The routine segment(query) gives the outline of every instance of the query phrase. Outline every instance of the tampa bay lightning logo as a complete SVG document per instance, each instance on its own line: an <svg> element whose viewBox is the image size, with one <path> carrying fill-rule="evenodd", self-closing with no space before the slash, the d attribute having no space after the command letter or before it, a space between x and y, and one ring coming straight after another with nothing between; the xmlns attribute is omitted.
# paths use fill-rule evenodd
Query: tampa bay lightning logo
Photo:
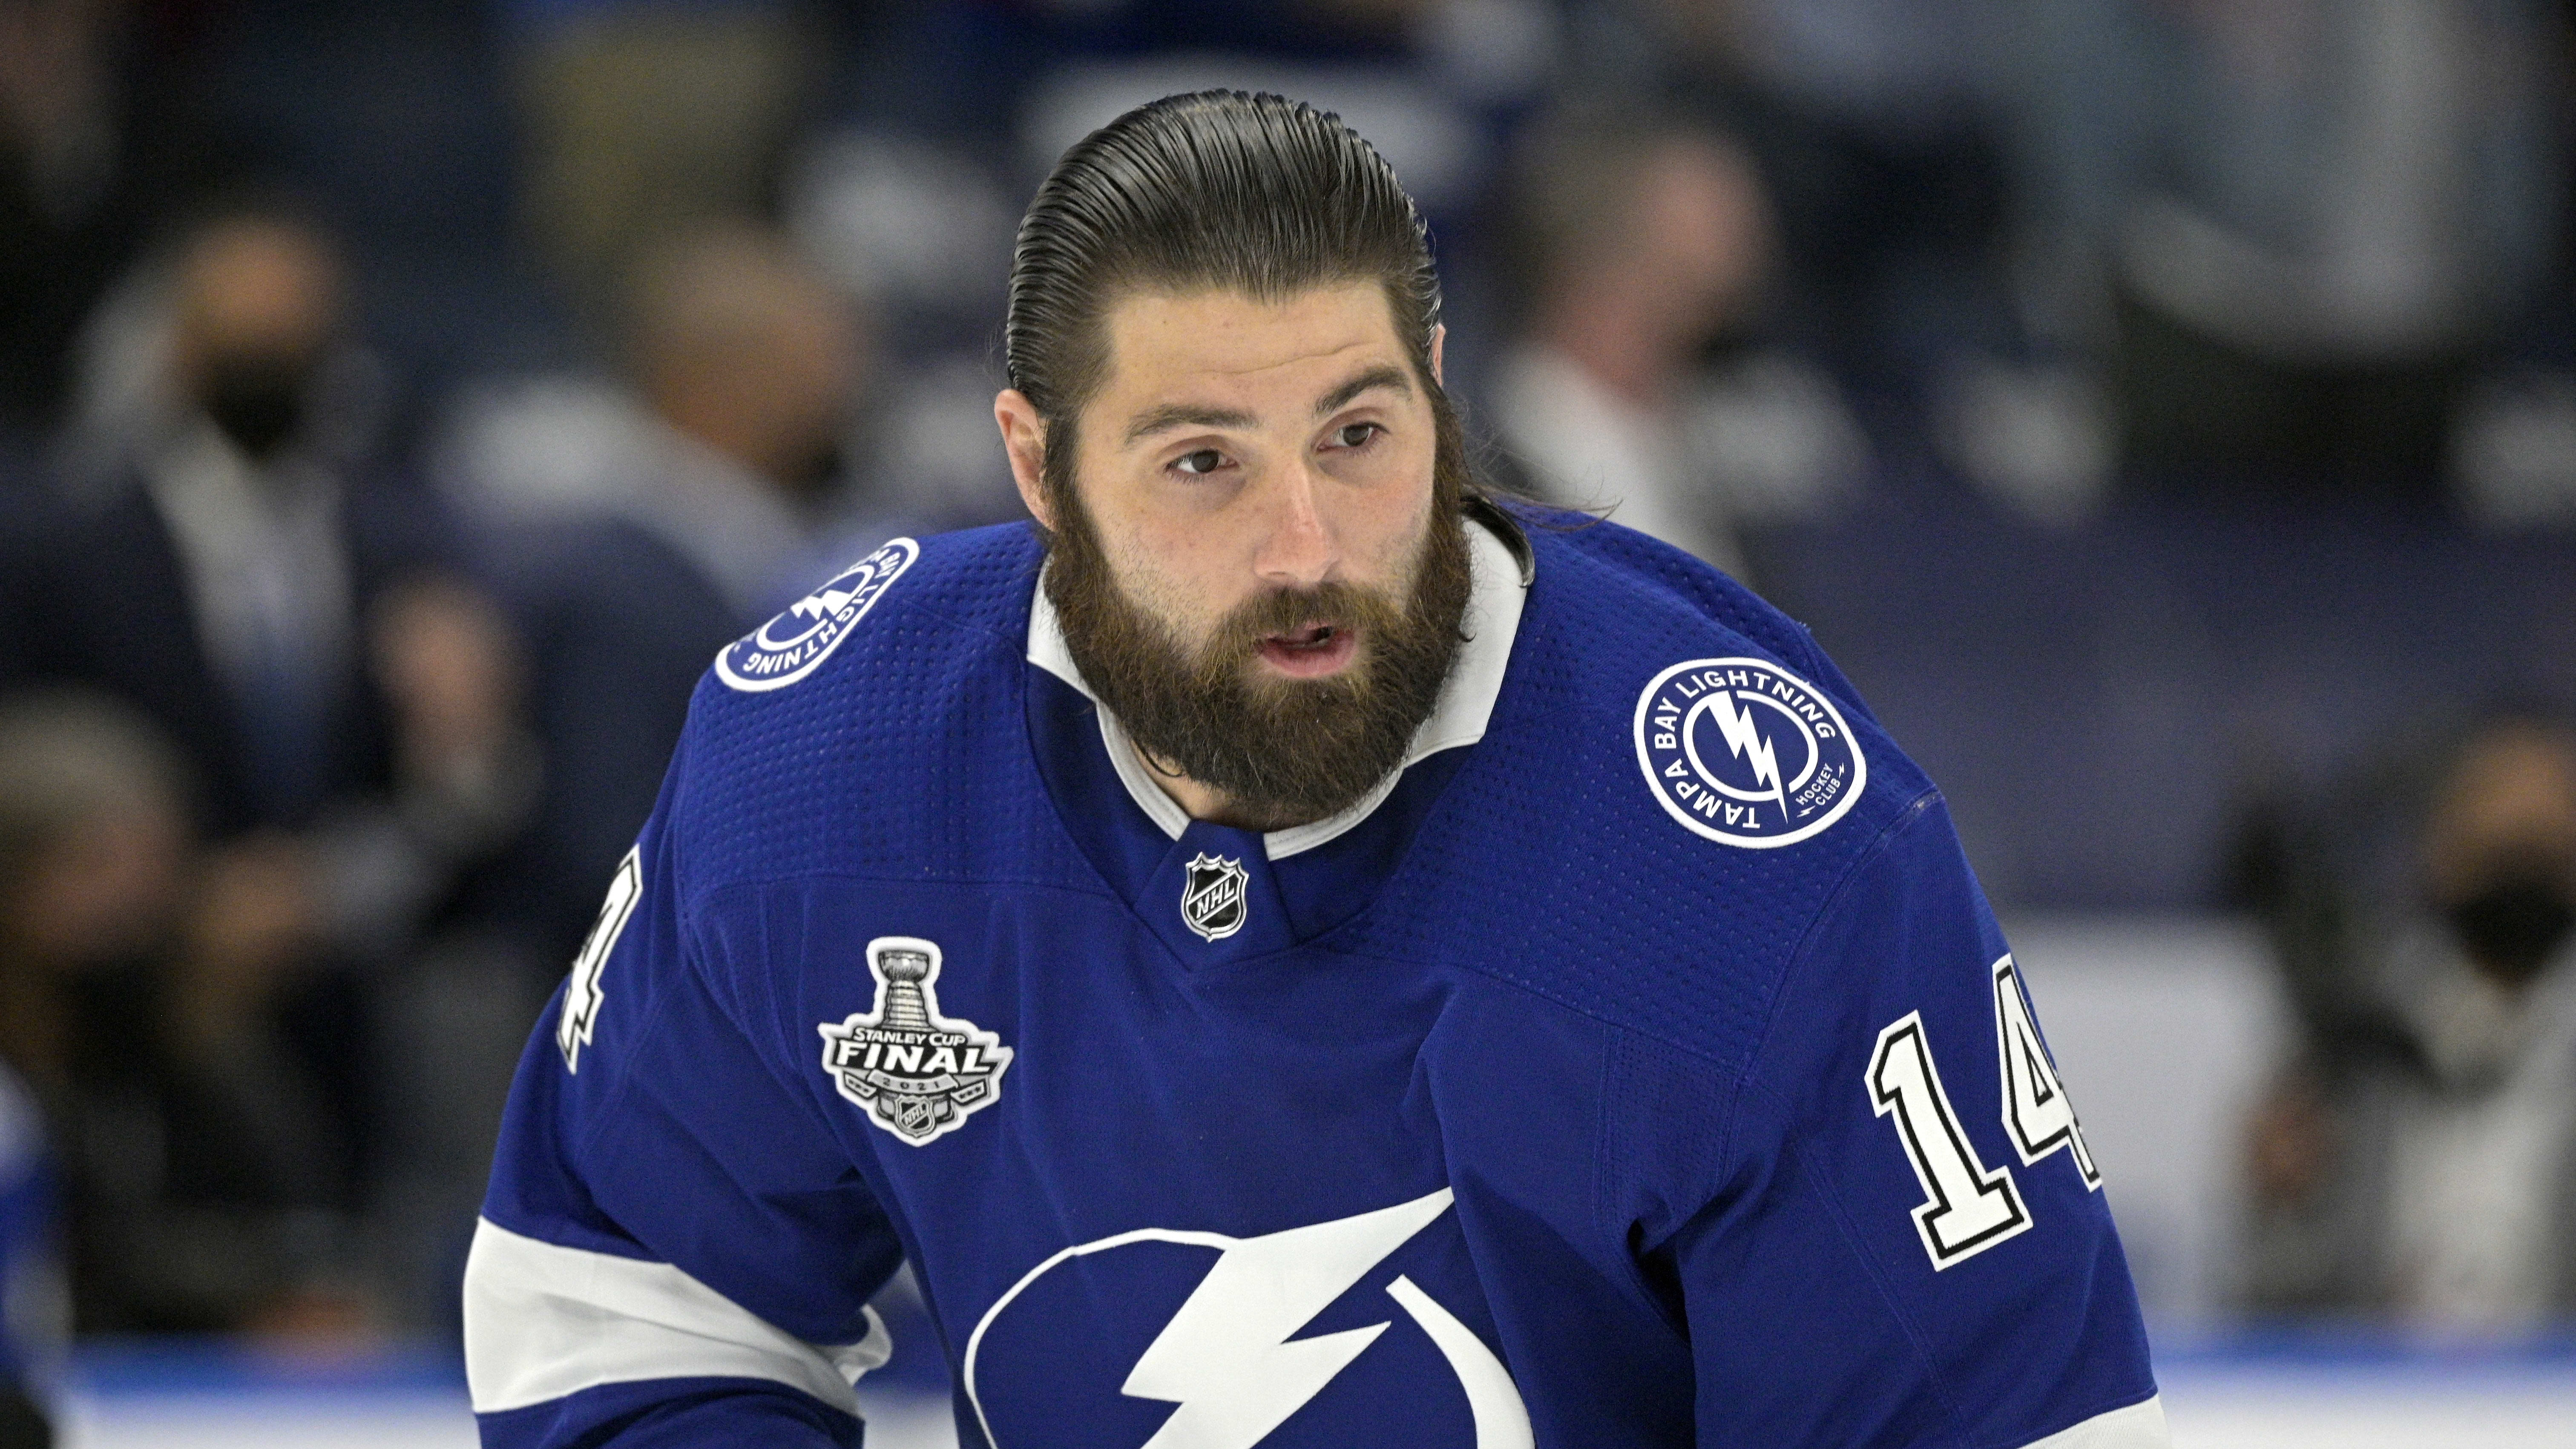
<svg viewBox="0 0 2576 1449"><path fill-rule="evenodd" d="M1531 1449L1534 1431L1508 1367L1457 1309L1481 1316L1482 1305L1446 1187L1410 1202L1252 1237L1147 1227L1062 1249L1034 1266L986 1310L968 1339L961 1367L963 1387L987 1443L998 1449L1337 1449L1355 1443L1403 1443L1419 1449Z"/></svg>
<svg viewBox="0 0 2576 1449"><path fill-rule="evenodd" d="M1659 672L1640 695L1634 725L1638 763L1663 809L1682 826L1706 838L1735 846L1769 849L1808 839L1830 827L1850 809L1866 784L1866 759L1830 697L1766 660L1732 657L1688 661Z"/></svg>
<svg viewBox="0 0 2576 1449"><path fill-rule="evenodd" d="M919 544L907 537L894 539L853 564L749 636L727 647L716 659L716 672L725 684L742 692L765 692L801 681L824 661L920 554Z"/></svg>

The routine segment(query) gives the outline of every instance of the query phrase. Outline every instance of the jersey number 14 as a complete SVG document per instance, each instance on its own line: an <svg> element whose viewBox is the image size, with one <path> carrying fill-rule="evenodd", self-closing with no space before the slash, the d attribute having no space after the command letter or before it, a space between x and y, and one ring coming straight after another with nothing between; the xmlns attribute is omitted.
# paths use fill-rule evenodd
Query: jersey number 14
<svg viewBox="0 0 2576 1449"><path fill-rule="evenodd" d="M1926 1198L1911 1214L1935 1269L1947 1268L2029 1229L2033 1220L2007 1165L1987 1169L1965 1134L1935 1067L1919 1011L1910 1013L1882 1029L1866 1077L1874 1112L1891 1119ZM2098 1190L2101 1179L2062 1084L2040 1038L2010 955L1994 964L1992 978L2001 1083L2001 1120L2026 1168L2063 1149L2068 1153L2089 1190Z"/></svg>

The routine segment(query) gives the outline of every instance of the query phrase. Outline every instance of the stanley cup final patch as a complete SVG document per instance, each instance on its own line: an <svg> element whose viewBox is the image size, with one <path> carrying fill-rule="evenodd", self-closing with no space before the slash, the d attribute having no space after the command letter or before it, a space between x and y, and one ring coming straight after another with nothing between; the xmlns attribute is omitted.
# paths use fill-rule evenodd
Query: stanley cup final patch
<svg viewBox="0 0 2576 1449"><path fill-rule="evenodd" d="M1664 810L1686 829L1716 842L1750 848L1776 848L1816 836L1845 815L1866 785L1866 760L1839 711L1823 692L1765 660L1720 657L1676 664L1656 675L1639 697L1634 726L1638 764Z"/></svg>
<svg viewBox="0 0 2576 1449"><path fill-rule="evenodd" d="M1212 942L1233 936L1244 927L1248 914L1248 872L1237 859L1217 857L1203 852L1195 855L1185 868L1184 889L1180 905L1185 924L1202 939Z"/></svg>
<svg viewBox="0 0 2576 1449"><path fill-rule="evenodd" d="M889 936L870 940L865 953L877 987L872 1011L817 1025L824 1042L821 1063L843 1097L865 1109L874 1123L906 1142L919 1147L963 1125L971 1114L997 1100L1001 1077L1015 1054L993 1033L979 1029L973 1022L941 1015L934 986L942 965L940 947L925 939Z"/></svg>

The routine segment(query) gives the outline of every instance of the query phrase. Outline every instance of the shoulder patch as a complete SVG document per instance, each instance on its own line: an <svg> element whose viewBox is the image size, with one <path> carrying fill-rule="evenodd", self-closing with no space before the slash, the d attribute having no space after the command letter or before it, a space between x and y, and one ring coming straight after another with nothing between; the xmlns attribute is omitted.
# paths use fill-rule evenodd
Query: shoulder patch
<svg viewBox="0 0 2576 1449"><path fill-rule="evenodd" d="M892 540L855 563L748 636L725 648L716 659L716 672L725 685L743 692L765 692L796 683L822 664L901 575L919 558L920 546L906 536Z"/></svg>
<svg viewBox="0 0 2576 1449"><path fill-rule="evenodd" d="M935 985L943 961L940 946L921 938L887 936L868 941L865 952L876 986L873 1009L816 1027L823 1040L822 1065L841 1095L867 1111L872 1122L910 1145L921 1146L963 1125L971 1114L997 1101L1001 1077L1016 1055L995 1033L941 1013Z"/></svg>
<svg viewBox="0 0 2576 1449"><path fill-rule="evenodd" d="M1733 657L1687 661L1662 670L1644 687L1636 707L1634 731L1638 764L1661 807L1686 830L1723 844L1752 848L1782 847L1820 834L1847 813L1867 782L1866 758L1834 703L1821 691L1764 659Z"/></svg>

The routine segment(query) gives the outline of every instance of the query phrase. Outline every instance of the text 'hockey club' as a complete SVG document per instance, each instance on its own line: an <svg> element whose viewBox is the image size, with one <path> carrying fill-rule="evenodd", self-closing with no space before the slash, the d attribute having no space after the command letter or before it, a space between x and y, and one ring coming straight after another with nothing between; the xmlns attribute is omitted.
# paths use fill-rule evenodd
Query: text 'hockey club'
<svg viewBox="0 0 2576 1449"><path fill-rule="evenodd" d="M1828 828L1848 811L1866 783L1866 761L1841 714L1827 695L1765 660L1718 657L1675 664L1655 676L1640 695L1633 726L1639 766L1664 811L1688 830L1722 844L1771 849L1805 840Z"/></svg>

